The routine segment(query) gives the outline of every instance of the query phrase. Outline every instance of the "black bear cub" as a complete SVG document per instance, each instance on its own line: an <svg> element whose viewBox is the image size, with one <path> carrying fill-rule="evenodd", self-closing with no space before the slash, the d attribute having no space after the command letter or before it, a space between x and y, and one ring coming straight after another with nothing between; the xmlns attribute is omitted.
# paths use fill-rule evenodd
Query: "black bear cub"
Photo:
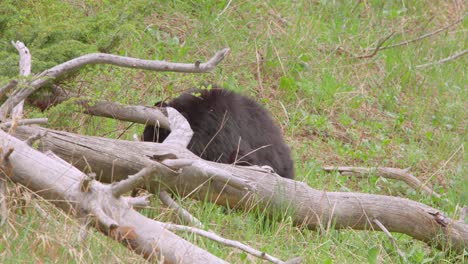
<svg viewBox="0 0 468 264"><path fill-rule="evenodd" d="M168 103L157 103L156 106L170 106L179 111L188 121L194 133L188 147L196 155L206 160L229 164L269 166L278 174L283 177L293 179L294 175L294 169L291 157L290 150L283 140L281 132L265 109L249 98L221 88L198 89L183 94ZM161 128L157 129L153 126L147 125L143 131L143 141L163 142L171 131Z"/></svg>

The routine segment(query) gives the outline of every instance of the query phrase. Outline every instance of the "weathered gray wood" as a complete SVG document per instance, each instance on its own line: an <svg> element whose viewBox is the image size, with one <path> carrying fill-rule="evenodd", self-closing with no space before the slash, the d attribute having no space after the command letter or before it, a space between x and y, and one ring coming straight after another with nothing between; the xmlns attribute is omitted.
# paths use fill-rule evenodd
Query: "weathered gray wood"
<svg viewBox="0 0 468 264"><path fill-rule="evenodd" d="M0 106L0 116L6 116L11 110L15 106L31 94L44 85L65 74L78 70L87 65L98 64L110 64L123 67L143 69L155 71L167 71L176 72L195 73L210 72L220 63L229 52L229 48L222 49L224 50L219 51L210 59L204 63L197 62L193 63L177 63L153 60L146 60L108 54L100 53L87 54L55 66L37 75L35 79L25 85L29 88L18 91L14 96L12 96Z"/></svg>
<svg viewBox="0 0 468 264"><path fill-rule="evenodd" d="M52 156L48 156L30 147L24 143L0 130L0 148L5 149L14 149L7 161L12 170L11 180L26 186L37 194L50 201L67 212L79 217L84 217L90 213L94 215L100 231L118 240L127 246L149 259L157 259L164 258L164 263L226 263L208 252L184 240L163 228L161 224L143 216L131 208L129 198L121 197L117 198L113 196L112 185L106 185L96 181L91 181L87 186L87 190L83 191L81 184L87 176L77 169L64 161Z"/></svg>
<svg viewBox="0 0 468 264"><path fill-rule="evenodd" d="M332 225L336 228L350 228L364 230L381 230L372 219L378 219L389 231L407 234L416 239L442 247L451 244L454 249L462 250L468 246L468 225L445 217L440 211L420 203L404 198L356 193L328 192L314 190L304 183L279 177L259 170L203 161L184 148L178 145L126 141L84 136L58 131L48 130L47 134L42 140L42 150L51 150L80 169L86 169L88 165L96 172L100 179L109 182L122 179L128 175L135 173L153 162L149 157L175 157L179 159L166 159L159 162L173 168L162 171L149 185L150 190L169 188L183 196L188 195L202 200L207 199L218 204L248 208L254 204L266 208L270 212L277 210L290 213L295 224L312 228L326 228ZM27 127L19 127L16 135L25 138L47 129ZM229 176L239 180L252 188L233 187L229 185ZM224 174L225 183L214 177L219 174ZM209 184L210 179L216 179Z"/></svg>
<svg viewBox="0 0 468 264"><path fill-rule="evenodd" d="M17 41L11 43L14 45L18 52L20 56L19 66L20 70L20 75L22 76L26 76L30 75L31 71L31 64L32 66L31 55L29 49L25 46L23 42ZM22 118L23 112L24 100L22 100L19 104L15 106L12 112L12 119L18 118Z"/></svg>
<svg viewBox="0 0 468 264"><path fill-rule="evenodd" d="M91 102L87 100L79 100L75 102L82 106L85 113L96 116L100 116L105 117L116 119L124 121L134 122L147 125L156 125L166 129L170 129L169 122L166 116L163 115L158 109L150 107L135 105L122 105L117 103L107 102L103 101Z"/></svg>

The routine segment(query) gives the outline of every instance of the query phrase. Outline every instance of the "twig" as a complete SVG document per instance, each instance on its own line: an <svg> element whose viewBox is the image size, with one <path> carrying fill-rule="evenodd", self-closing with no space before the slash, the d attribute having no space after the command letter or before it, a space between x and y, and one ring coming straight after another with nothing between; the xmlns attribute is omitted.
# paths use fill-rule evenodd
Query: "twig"
<svg viewBox="0 0 468 264"><path fill-rule="evenodd" d="M20 68L20 75L22 76L26 76L30 75L31 71L31 55L29 49L25 46L23 42L18 41L14 42L12 40L12 45L14 45L18 52L20 56L19 66ZM12 114L12 119L16 118L21 119L23 114L23 111L24 99L17 104L13 109Z"/></svg>
<svg viewBox="0 0 468 264"><path fill-rule="evenodd" d="M152 174L156 171L156 167L145 167L137 173L133 175L130 175L128 178L112 184L112 193L115 198L119 198L121 195L134 189L144 183L146 177Z"/></svg>
<svg viewBox="0 0 468 264"><path fill-rule="evenodd" d="M438 61L434 62L432 62L420 65L417 65L416 68L419 69L434 65L441 64L454 60L463 56L467 53L468 53L468 49L466 49L462 51L453 55Z"/></svg>
<svg viewBox="0 0 468 264"><path fill-rule="evenodd" d="M370 54L363 55L359 56L357 56L358 59L369 58L374 57L378 52L381 48L383 44L395 34L395 33L393 30L389 35L384 38L380 40L379 41L376 47L369 50L373 50L374 51Z"/></svg>
<svg viewBox="0 0 468 264"><path fill-rule="evenodd" d="M229 7L232 1L233 0L229 0L225 7L218 15L216 19L217 20L224 14Z"/></svg>
<svg viewBox="0 0 468 264"><path fill-rule="evenodd" d="M421 36L411 40L405 41L395 44L383 47L382 47L378 50L383 50L401 46L405 45L422 40L423 39L430 37L439 33L446 30L451 27L462 22L464 19L464 15L463 17L448 25L444 27L429 33L422 35ZM376 48L373 48L369 50L372 50Z"/></svg>
<svg viewBox="0 0 468 264"><path fill-rule="evenodd" d="M399 248L394 238L384 225L376 218L375 218L371 221L374 223L385 233L390 240L392 244L396 250L398 254L402 259L404 263L407 263L407 260L405 255Z"/></svg>
<svg viewBox="0 0 468 264"><path fill-rule="evenodd" d="M251 247L242 243L241 242L224 238L212 232L207 231L192 227L185 226L166 223L160 223L167 229L173 231L179 231L190 232L207 238L222 244L230 247L237 248L254 256L267 260L271 262L281 264L286 263L281 260Z"/></svg>
<svg viewBox="0 0 468 264"><path fill-rule="evenodd" d="M109 64L123 67L143 69L155 71L163 71L191 73L203 73L212 71L225 57L229 53L229 47L217 52L217 53L205 63L196 64L194 63L176 63L163 61L138 59L122 56L100 53L88 54L63 63L44 71L38 75L36 79L26 84L28 88L20 90L15 95L10 97L0 108L0 116L6 116L11 110L16 105L42 86L50 82L54 79L72 71L75 71L80 69L87 65L100 64Z"/></svg>
<svg viewBox="0 0 468 264"><path fill-rule="evenodd" d="M4 96L11 90L17 86L18 82L17 80L11 80L9 83L0 89L0 100Z"/></svg>
<svg viewBox="0 0 468 264"><path fill-rule="evenodd" d="M189 223L191 225L198 228L204 228L204 225L201 223L202 222L192 215L186 210L179 205L176 201L174 201L166 191L160 191L159 196L160 200L168 207L174 210L177 214L185 223Z"/></svg>
<svg viewBox="0 0 468 264"><path fill-rule="evenodd" d="M16 124L14 124L20 126L22 125L41 124L47 124L48 120L48 118L34 118L32 119L24 119L16 121ZM12 126L15 121L9 121L2 123L0 126L0 128L8 128Z"/></svg>
<svg viewBox="0 0 468 264"><path fill-rule="evenodd" d="M440 194L437 193L428 187L422 184L420 180L407 171L409 169L404 169L384 167L371 168L357 167L352 167L340 166L336 167L332 166L324 166L323 169L329 172L336 170L342 174L359 176L362 177L373 172L375 172L377 176L387 178L403 181L411 187L417 190L421 189L425 192L438 198L441 198Z"/></svg>

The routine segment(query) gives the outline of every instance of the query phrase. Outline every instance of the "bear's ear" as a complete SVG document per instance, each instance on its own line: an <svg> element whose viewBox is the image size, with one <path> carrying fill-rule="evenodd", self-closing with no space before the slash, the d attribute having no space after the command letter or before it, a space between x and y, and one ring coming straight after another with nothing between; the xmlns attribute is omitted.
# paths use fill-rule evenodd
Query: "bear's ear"
<svg viewBox="0 0 468 264"><path fill-rule="evenodd" d="M156 103L155 106L158 107L165 107L170 106L166 103L164 102L166 101L160 101Z"/></svg>

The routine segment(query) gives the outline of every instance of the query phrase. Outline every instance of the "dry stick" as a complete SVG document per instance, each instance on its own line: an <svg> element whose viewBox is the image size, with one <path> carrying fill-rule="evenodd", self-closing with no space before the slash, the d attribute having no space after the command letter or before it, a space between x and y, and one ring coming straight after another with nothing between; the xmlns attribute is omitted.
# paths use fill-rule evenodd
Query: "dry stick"
<svg viewBox="0 0 468 264"><path fill-rule="evenodd" d="M371 221L373 222L387 235L398 254L402 259L404 263L407 263L407 260L405 255L399 248L394 238L384 225L376 218L375 218Z"/></svg>
<svg viewBox="0 0 468 264"><path fill-rule="evenodd" d="M422 184L420 180L407 171L409 169L404 169L384 167L371 168L357 167L352 167L340 166L336 167L332 166L324 166L323 169L328 172L334 171L336 170L342 174L351 175L362 177L373 172L375 172L377 176L387 178L403 181L411 187L417 190L421 189L425 192L438 198L442 196L425 185Z"/></svg>
<svg viewBox="0 0 468 264"><path fill-rule="evenodd" d="M204 228L204 226L202 222L192 215L186 210L179 205L176 201L174 201L166 191L161 191L159 194L159 199L168 207L174 210L177 214L184 222L189 223L189 224L198 228Z"/></svg>
<svg viewBox="0 0 468 264"><path fill-rule="evenodd" d="M149 125L153 125L170 130L170 127L168 119L157 107L151 107L136 105L123 105L113 102L88 100L84 99L79 99L72 102L82 107L77 111L82 111L87 114L91 115L111 118L119 120ZM41 96L41 98L30 101L31 104L44 110L51 106L73 98L78 98L79 95L70 93L66 93L60 89L53 89L53 94L49 96Z"/></svg>
<svg viewBox="0 0 468 264"><path fill-rule="evenodd" d="M422 40L423 39L430 37L448 29L453 26L462 22L464 18L464 15L463 17L448 25L435 31L422 35L420 37L410 40L387 46L379 48L379 50L383 50L401 46L405 45ZM369 50L373 50L377 48L372 48Z"/></svg>
<svg viewBox="0 0 468 264"><path fill-rule="evenodd" d="M227 246L239 249L252 255L269 261L273 263L286 263L281 260L267 254L266 253L253 248L238 241L228 239L221 237L214 233L196 228L180 225L165 223L160 223L167 229L173 231L180 231L189 232L200 235L207 238Z"/></svg>
<svg viewBox="0 0 468 264"><path fill-rule="evenodd" d="M31 55L29 49L22 42L18 41L14 42L12 40L12 45L14 45L18 52L20 56L19 66L20 68L20 75L25 76L26 76L30 75L31 71ZM18 120L22 118L23 112L24 99L18 103L19 104L14 107L12 114L12 120L18 119Z"/></svg>
<svg viewBox="0 0 468 264"><path fill-rule="evenodd" d="M41 124L47 124L48 120L48 118L35 118L31 119L23 119L16 122L16 125L20 126L22 125ZM2 123L0 126L2 129L11 127L15 122L13 121L9 121Z"/></svg>
<svg viewBox="0 0 468 264"><path fill-rule="evenodd" d="M468 53L468 49L466 49L462 51L453 55L438 61L434 62L432 62L420 65L417 65L416 68L419 69L434 65L441 64L457 59L463 56L467 53Z"/></svg>
<svg viewBox="0 0 468 264"><path fill-rule="evenodd" d="M75 102L82 106L85 113L90 115L106 117L120 120L134 122L147 125L158 125L163 128L170 129L169 123L167 117L160 111L156 108L152 107L148 107L136 105L122 105L117 103L102 101L79 100Z"/></svg>
<svg viewBox="0 0 468 264"><path fill-rule="evenodd" d="M191 73L202 73L212 71L225 57L229 51L229 47L217 52L217 53L205 63L177 63L153 60L146 60L127 57L101 53L88 54L71 60L46 70L39 74L35 80L27 83L27 89L23 89L7 100L0 108L0 116L6 116L11 110L15 106L39 88L50 82L54 79L70 72L78 70L87 65L92 64L109 64L123 67L143 69L155 71L165 71Z"/></svg>
<svg viewBox="0 0 468 264"><path fill-rule="evenodd" d="M395 34L395 33L393 30L389 35L379 41L376 47L376 48L371 49L374 51L370 54L362 55L361 56L357 56L358 59L369 58L374 57L378 52L383 44Z"/></svg>

